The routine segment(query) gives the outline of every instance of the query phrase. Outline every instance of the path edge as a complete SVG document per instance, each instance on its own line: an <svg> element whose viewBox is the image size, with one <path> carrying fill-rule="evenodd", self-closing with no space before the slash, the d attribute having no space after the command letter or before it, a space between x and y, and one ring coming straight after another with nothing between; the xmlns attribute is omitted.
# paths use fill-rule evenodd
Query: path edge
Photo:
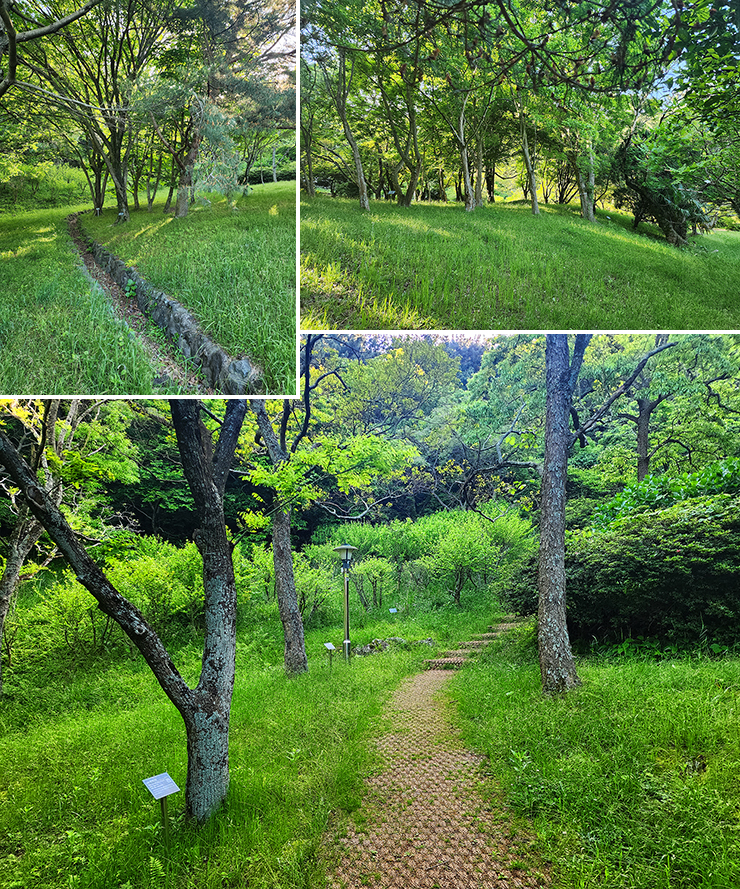
<svg viewBox="0 0 740 889"><path fill-rule="evenodd" d="M133 286L136 302L140 310L160 327L186 358L192 360L201 368L208 386L226 395L247 395L264 394L265 388L262 371L246 357L234 359L200 329L198 323L189 311L179 302L156 288L140 276L137 270L128 266L117 256L95 240L80 226L81 232L90 246L90 252L97 265L104 271L125 291L130 291ZM70 225L80 221L81 213L73 213L67 218Z"/></svg>

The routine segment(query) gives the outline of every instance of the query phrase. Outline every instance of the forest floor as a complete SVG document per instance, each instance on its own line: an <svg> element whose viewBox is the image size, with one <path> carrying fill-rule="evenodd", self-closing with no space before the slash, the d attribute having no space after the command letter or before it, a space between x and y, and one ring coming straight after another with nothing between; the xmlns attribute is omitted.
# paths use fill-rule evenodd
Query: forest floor
<svg viewBox="0 0 740 889"><path fill-rule="evenodd" d="M387 728L374 742L383 764L366 780L366 794L349 827L341 827L328 842L329 878L330 889L351 889L375 885L384 889L471 889L504 889L549 886L548 868L532 855L526 831L520 829L499 797L490 794L490 779L485 773L487 758L466 748L452 722L449 702L442 693L451 675L450 669L435 669L436 660L429 663L432 668L405 679L387 703L381 721ZM446 661L451 665L461 659L449 657Z"/></svg>
<svg viewBox="0 0 740 889"><path fill-rule="evenodd" d="M0 215L0 392L17 396L28 394L89 394L104 395L151 394L157 391L154 381L158 371L143 347L125 323L115 314L103 289L87 275L73 246L66 222L68 214L85 208L79 206L20 212Z"/></svg>
<svg viewBox="0 0 740 889"><path fill-rule="evenodd" d="M131 266L135 266L144 279L185 306L197 318L202 330L232 356L244 354L264 371L264 382L269 394L291 395L296 392L296 182L280 182L252 187L248 195L229 199L217 193L199 197L182 220L163 213L164 201L159 199L151 210L132 211L129 223L117 225L115 208L110 208L97 217L87 216L82 220L82 230Z"/></svg>
<svg viewBox="0 0 740 889"><path fill-rule="evenodd" d="M740 327L740 233L721 230L697 238L690 248L680 250L667 244L655 227L641 223L638 232L632 230L632 216L610 209L597 211L597 225L583 221L574 206L543 205L537 218L523 202L493 203L468 214L459 203L416 204L406 209L378 200L366 214L350 198L301 197L301 312L303 329L467 329L471 330L618 329L735 329Z"/></svg>

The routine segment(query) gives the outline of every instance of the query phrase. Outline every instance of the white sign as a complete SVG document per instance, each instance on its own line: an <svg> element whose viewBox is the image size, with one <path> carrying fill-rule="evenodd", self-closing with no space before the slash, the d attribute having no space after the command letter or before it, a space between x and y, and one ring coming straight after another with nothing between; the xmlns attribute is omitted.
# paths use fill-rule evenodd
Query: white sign
<svg viewBox="0 0 740 889"><path fill-rule="evenodd" d="M389 611L392 614L396 614L398 611L398 609L396 608L390 608Z"/></svg>
<svg viewBox="0 0 740 889"><path fill-rule="evenodd" d="M331 652L336 650L335 646L332 643L328 642L324 644L325 648Z"/></svg>
<svg viewBox="0 0 740 889"><path fill-rule="evenodd" d="M154 798L158 800L181 790L166 772L143 780L143 782Z"/></svg>

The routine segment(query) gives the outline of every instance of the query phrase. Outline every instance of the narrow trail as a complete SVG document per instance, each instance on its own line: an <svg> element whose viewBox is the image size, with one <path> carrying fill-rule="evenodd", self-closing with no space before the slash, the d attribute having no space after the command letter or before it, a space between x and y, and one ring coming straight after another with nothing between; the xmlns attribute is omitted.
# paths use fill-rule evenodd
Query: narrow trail
<svg viewBox="0 0 740 889"><path fill-rule="evenodd" d="M338 861L329 874L330 889L352 889L369 886L379 889L525 889L549 885L546 873L521 865L520 841L504 809L485 800L481 767L486 758L466 749L450 719L448 703L441 692L451 675L450 669L435 668L436 661L430 661L431 668L404 681L388 703L383 715L393 729L378 738L375 745L385 761L382 770L368 778L365 798L346 834L329 843Z"/></svg>

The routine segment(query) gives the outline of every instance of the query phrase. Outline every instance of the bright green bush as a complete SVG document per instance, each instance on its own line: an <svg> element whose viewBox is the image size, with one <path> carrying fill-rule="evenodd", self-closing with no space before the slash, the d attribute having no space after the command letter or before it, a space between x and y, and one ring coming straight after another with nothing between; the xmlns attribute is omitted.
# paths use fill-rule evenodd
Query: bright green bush
<svg viewBox="0 0 740 889"><path fill-rule="evenodd" d="M740 459L734 458L715 462L694 473L683 473L675 477L663 476L650 476L627 487L602 506L594 510L592 523L595 528L602 529L609 527L612 523L652 509L664 508L676 502L690 498L707 496L725 493L734 494L740 491Z"/></svg>
<svg viewBox="0 0 740 889"><path fill-rule="evenodd" d="M728 645L736 642L740 608L740 498L725 494L682 501L668 508L625 519L607 531L596 533L590 531L568 534L566 545L567 603L568 627L575 640L617 641L629 637L652 637L678 644L696 644L705 641ZM509 601L517 611L528 614L536 611L537 587L535 557L523 567L511 589Z"/></svg>
<svg viewBox="0 0 740 889"><path fill-rule="evenodd" d="M531 523L516 513L497 514L498 504L491 503L488 518L473 511L441 511L415 520L395 521L383 525L347 524L334 530L333 537L337 545L340 541L357 547L357 567L353 570L362 576L371 569L360 568L368 560L374 570L382 570L384 592L405 599L407 608L439 608L451 600L459 606L464 592L482 591L507 577L513 566L526 555L534 544Z"/></svg>

